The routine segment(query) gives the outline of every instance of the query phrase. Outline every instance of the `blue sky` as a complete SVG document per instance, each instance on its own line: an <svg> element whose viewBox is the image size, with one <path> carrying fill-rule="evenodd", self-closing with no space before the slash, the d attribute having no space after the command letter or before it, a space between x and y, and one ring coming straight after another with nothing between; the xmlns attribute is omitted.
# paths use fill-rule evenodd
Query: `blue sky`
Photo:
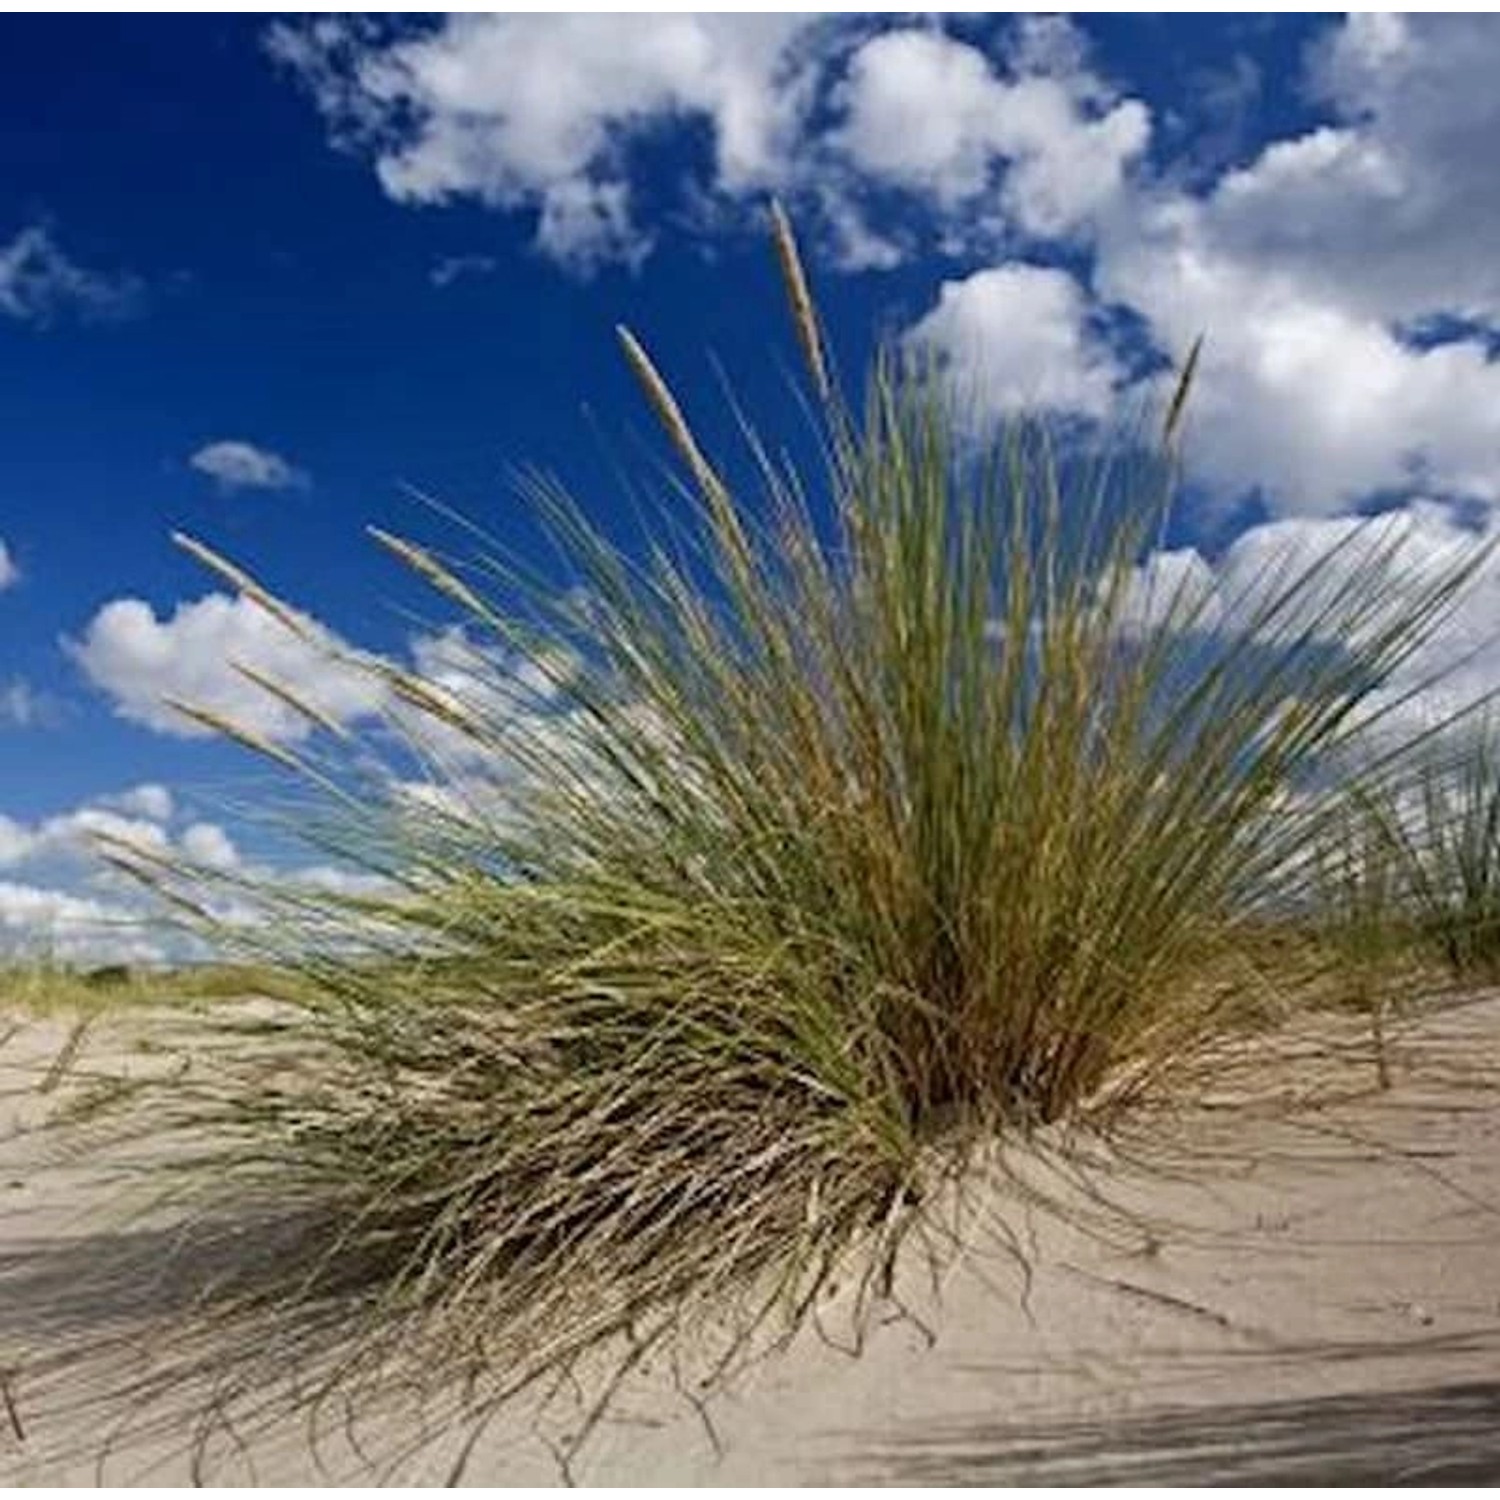
<svg viewBox="0 0 1500 1500"><path fill-rule="evenodd" d="M649 476L662 451L615 352L613 325L628 321L685 392L705 437L730 433L710 359L724 362L744 403L769 431L795 430L779 292L763 229L771 193L794 212L840 362L857 371L876 334L925 342L946 356L987 420L1026 406L1100 424L1142 400L1200 330L1209 340L1189 436L1190 498L1165 565L1219 588L1269 550L1315 548L1360 511L1392 508L1412 532L1414 565L1475 543L1500 496L1500 186L1491 167L1500 138L1500 24L1488 18L1155 16L1041 20L748 17L430 17L413 22L99 16L0 18L0 942L103 952L93 928L128 904L88 857L90 832L122 830L226 863L249 858L256 836L226 808L249 773L244 755L195 732L161 702L170 693L240 714L275 739L303 733L229 669L235 657L270 666L352 723L378 708L358 684L331 681L168 540L181 527L245 562L344 641L409 660L442 629L441 613L362 537L367 522L429 534L436 524L402 487L432 492L522 550L534 544L506 474L529 461L557 470L600 518L630 533L630 504L616 469ZM1500 656L1480 648L1500 594L1488 573L1434 652L1471 656L1449 692L1474 694L1500 683Z"/></svg>

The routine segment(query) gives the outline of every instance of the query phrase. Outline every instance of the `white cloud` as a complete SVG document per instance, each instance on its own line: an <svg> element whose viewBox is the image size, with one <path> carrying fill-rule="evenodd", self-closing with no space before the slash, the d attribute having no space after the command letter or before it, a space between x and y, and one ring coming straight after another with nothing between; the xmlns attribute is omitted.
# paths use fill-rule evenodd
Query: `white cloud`
<svg viewBox="0 0 1500 1500"><path fill-rule="evenodd" d="M1142 163L1152 124L1143 102L1116 94L1092 72L1077 29L1058 19L1020 26L996 45L957 37L932 24L887 26L849 48L822 53L833 123L820 134L805 120L794 187L817 208L836 263L850 269L893 264L931 243L963 258L1006 257L950 279L914 333L945 350L955 367L977 358L966 379L1004 413L1026 398L1102 417L1126 361L1097 315L1103 307L1133 314L1159 354L1179 360L1199 333L1208 337L1189 414L1190 473L1227 502L1258 490L1275 514L1334 515L1373 495L1447 494L1500 503L1500 363L1489 352L1500 331L1500 264L1488 248L1500 237L1500 182L1492 168L1500 99L1489 83L1500 56L1500 22L1491 17L1356 16L1329 27L1311 62L1311 81L1335 114L1334 123L1266 144L1254 158L1198 191L1188 185L1212 167L1202 159L1164 160L1155 179ZM1078 293L1066 279L1030 283L1042 299L1033 306L1015 276L1018 240L1037 266L1060 247L1093 254ZM867 213L869 188L901 190L916 210L896 235ZM1232 86L1238 99L1256 80L1242 65Z"/></svg>
<svg viewBox="0 0 1500 1500"><path fill-rule="evenodd" d="M175 809L175 801L171 792L167 787L157 783L142 783L120 794L99 799L102 805L116 808L123 812L159 823L166 823L172 819Z"/></svg>
<svg viewBox="0 0 1500 1500"><path fill-rule="evenodd" d="M308 80L338 140L371 156L387 193L401 201L436 202L459 196L536 213L541 250L580 269L647 254L653 237L641 200L662 219L662 185L641 171L636 146L669 130L707 126L708 164L678 185L700 230L744 221L743 202L778 190L811 222L809 235L842 269L886 269L934 246L963 261L918 333L949 351L983 350L977 380L1007 412L1025 392L1097 416L1120 373L1090 314L1100 305L1135 315L1134 323L1167 358L1179 359L1200 332L1208 338L1190 418L1191 472L1226 501L1258 490L1277 514L1332 515L1373 494L1458 494L1500 503L1500 361L1490 359L1488 336L1500 334L1500 182L1492 163L1500 126L1500 20L1492 16L1359 15L1325 26L1305 80L1331 117L1316 128L1273 141L1232 171L1194 154L1193 120L1182 121L1177 157L1148 162L1152 114L1094 70L1081 28L1059 17L982 26L965 21L704 16L455 16L413 31L325 18L273 29L273 48ZM1209 88L1208 127L1238 131L1234 116L1259 85L1255 60L1243 57ZM1023 304L1012 272L1021 253L1038 266L1062 248L1088 296L1063 281L1032 281L1045 305Z"/></svg>
<svg viewBox="0 0 1500 1500"><path fill-rule="evenodd" d="M207 736L211 731L178 713L166 700L171 699L224 716L252 733L280 743L304 739L314 728L301 713L236 669L239 663L285 688L335 721L346 722L374 713L383 703L383 689L373 676L350 662L351 650L317 622L303 618L304 635L296 633L248 598L211 593L195 601L178 603L170 615L159 619L150 605L138 599L117 599L101 607L79 640L65 645L91 681L112 699L119 716L160 731L185 736Z"/></svg>
<svg viewBox="0 0 1500 1500"><path fill-rule="evenodd" d="M863 170L908 187L918 188L946 204L975 195L989 188L993 153L986 122L995 89L1002 88L979 49L928 31L909 31L874 37L855 54L840 98L846 117L839 139L844 152Z"/></svg>
<svg viewBox="0 0 1500 1500"><path fill-rule="evenodd" d="M4 539L0 537L0 592L16 584L20 577L19 569L12 557Z"/></svg>
<svg viewBox="0 0 1500 1500"><path fill-rule="evenodd" d="M453 626L413 636L408 644L413 666L424 682L446 692L471 709L498 716L551 703L556 699L555 676L567 670L567 663L560 657L554 669L544 669L539 663L511 656L496 646L477 641L465 626Z"/></svg>
<svg viewBox="0 0 1500 1500"><path fill-rule="evenodd" d="M280 490L302 486L307 483L306 476L277 453L240 440L218 440L202 446L190 456L189 463L192 468L212 478L222 490L253 489Z"/></svg>
<svg viewBox="0 0 1500 1500"><path fill-rule="evenodd" d="M536 248L558 262L586 274L613 260L637 267L650 252L653 238L631 222L628 185L623 182L599 182L572 177L549 187L543 192L536 234Z"/></svg>
<svg viewBox="0 0 1500 1500"><path fill-rule="evenodd" d="M1491 164L1500 126L1500 100L1491 83L1500 54L1500 22L1493 17L1356 15L1333 27L1315 56L1314 77L1339 121L1271 144L1200 197L1177 190L1140 193L1107 221L1094 281L1101 296L1139 311L1162 349L1179 354L1200 331L1208 341L1191 412L1189 458L1199 475L1229 497L1259 486L1282 513L1331 514L1376 491L1446 493L1500 501L1500 364L1490 358L1485 334L1500 329L1500 264L1489 250L1500 230L1500 186ZM1439 343L1442 318L1460 320Z"/></svg>
<svg viewBox="0 0 1500 1500"><path fill-rule="evenodd" d="M160 824L155 820L129 817L100 804L87 804L67 813L55 815L29 826L0 814L0 868L17 868L47 860L62 860L74 863L91 861L101 844L124 844L155 852L165 851L171 842Z"/></svg>
<svg viewBox="0 0 1500 1500"><path fill-rule="evenodd" d="M34 845L34 835L29 828L4 814L0 814L0 868L7 868L18 865L31 855Z"/></svg>
<svg viewBox="0 0 1500 1500"><path fill-rule="evenodd" d="M380 669L400 663L356 650L314 619L294 613L300 631L294 631L251 599L215 592L158 616L147 602L118 598L99 609L79 640L63 643L94 685L111 698L120 716L162 733L205 738L215 731L176 710L174 702L204 710L272 743L289 744L305 739L319 727L284 699L290 694L336 725L377 724L454 763L476 764L490 760L494 747L450 727L438 716L414 709L393 692ZM540 666L476 638L465 626L456 625L410 637L403 655L429 692L500 736L516 719L538 720L556 711L558 696L554 679ZM112 807L166 820L172 812L166 788L147 785L109 800ZM565 673L570 664L560 657L552 671Z"/></svg>
<svg viewBox="0 0 1500 1500"><path fill-rule="evenodd" d="M107 855L137 851L155 859L264 884L273 891L291 887L350 894L369 894L391 888L382 878L340 865L278 866L246 861L230 832L216 823L198 819L175 828L176 801L167 787L146 783L28 823L0 814L0 965L12 957L48 957L66 963L158 960L204 951L198 943L162 926L162 909L139 883L108 863ZM233 923L246 909L244 894L220 891L200 881L192 893L221 918Z"/></svg>
<svg viewBox="0 0 1500 1500"><path fill-rule="evenodd" d="M430 693L451 706L479 731L475 734L454 727L428 712L408 709L398 701L388 706L387 718L452 778L506 778L516 773L511 751L516 743L550 732L565 705L556 680L571 670L571 661L559 655L550 669L479 640L462 625L413 636L407 644L413 670Z"/></svg>
<svg viewBox="0 0 1500 1500"><path fill-rule="evenodd" d="M1121 190L1128 166L1143 153L1149 141L1149 112L1136 100L1098 108L1098 84L1082 71L1079 54L1049 46L1018 52L1019 75L1003 79L980 48L931 30L901 30L871 38L855 54L839 94L846 116L834 143L860 172L926 198L944 212L973 211L977 200L994 200L1004 218L1029 235L1061 238L1084 230ZM994 212L986 201L978 209L982 218Z"/></svg>
<svg viewBox="0 0 1500 1500"><path fill-rule="evenodd" d="M1190 416L1193 474L1229 501L1257 489L1277 513L1330 515L1375 492L1454 493L1500 501L1500 373L1483 336L1500 325L1500 181L1492 167L1500 100L1491 83L1500 53L1500 22L1493 17L1357 15L1327 27L1309 73L1332 122L1266 145L1255 158L1213 180L1214 163L1244 156L1236 139L1197 155L1193 118L1181 123L1177 155L1148 164L1152 114L1095 72L1080 28L1058 17L981 27L968 21L673 16L460 16L411 32L328 18L273 29L273 48L308 80L338 141L371 156L387 193L404 202L464 197L536 213L542 252L586 271L606 259L635 262L650 249L663 188L639 169L636 146L669 130L707 126L708 164L677 186L700 230L744 221L743 203L774 189L789 198L813 242L844 270L888 269L934 246L963 261L924 332L985 349L983 381L1010 410L1024 361L1042 349L1034 386L1093 415L1118 372L1077 298L1053 289L1054 339L1036 313L1003 328L993 313L1008 300L1004 282L978 279L1024 255L1039 263L1060 247L1094 256L1088 272L1069 262L1099 303L1134 313L1159 354L1178 359L1200 332L1209 339ZM1204 128L1237 137L1245 101L1260 87L1254 59L1236 55L1232 71L1205 81ZM1446 316L1469 320L1464 337L1414 348L1408 334Z"/></svg>
<svg viewBox="0 0 1500 1500"><path fill-rule="evenodd" d="M1492 168L1500 111L1493 73L1500 50L1500 19L1493 15L1355 14L1330 29L1313 59L1312 81L1337 114L1339 124L1273 145L1244 171L1226 178L1214 196L1215 233L1229 253L1254 261L1274 263L1314 294L1354 313L1385 320L1411 320L1439 310L1491 321L1500 315L1500 265L1490 250L1500 236L1500 184Z"/></svg>
<svg viewBox="0 0 1500 1500"><path fill-rule="evenodd" d="M903 264L908 254L898 234L874 230L866 215L849 194L830 184L817 193L817 216L826 228L828 240L827 254L837 268L844 272L887 271Z"/></svg>
<svg viewBox="0 0 1500 1500"><path fill-rule="evenodd" d="M1204 629L1261 630L1284 643L1302 635L1329 645L1358 646L1348 627L1358 618L1365 636L1412 610L1457 567L1474 566L1476 570L1421 645L1399 665L1388 683L1365 704L1362 718L1380 713L1380 735L1396 738L1438 726L1456 714L1472 710L1500 691L1500 551L1494 550L1496 520L1492 515L1480 530L1460 523L1449 506L1420 500L1379 517L1289 517L1248 528L1212 563L1192 548L1154 554L1135 581L1126 622L1160 620L1175 590L1181 590L1179 609L1195 610L1194 623ZM1290 603L1267 617L1272 600L1295 587ZM1377 556L1387 559L1378 576L1370 570Z"/></svg>
<svg viewBox="0 0 1500 1500"><path fill-rule="evenodd" d="M303 76L339 141L370 152L385 191L400 202L431 203L466 195L499 207L540 209L539 247L575 264L642 254L649 238L630 220L627 151L662 122L702 121L710 127L715 185L731 195L762 189L781 179L810 93L795 44L816 21L773 15L462 14L390 40L369 24L322 18L301 26L278 24L269 34L271 52Z"/></svg>
<svg viewBox="0 0 1500 1500"><path fill-rule="evenodd" d="M52 728L63 722L66 712L64 702L51 693L38 689L26 679L18 676L0 683L0 727L26 730Z"/></svg>
<svg viewBox="0 0 1500 1500"><path fill-rule="evenodd" d="M156 821L146 818L130 817L102 807L86 806L71 813L46 820L38 831L36 853L54 852L85 856L99 847L124 846L155 852L165 851L169 845L168 835Z"/></svg>
<svg viewBox="0 0 1500 1500"><path fill-rule="evenodd" d="M1040 409L1102 417L1108 414L1121 373L1107 343L1090 327L1088 301L1080 286L1065 271L1013 262L941 286L938 303L908 332L909 341L938 355L960 382L960 397L986 413L1001 414Z"/></svg>
<svg viewBox="0 0 1500 1500"><path fill-rule="evenodd" d="M389 879L372 872L327 864L300 867L287 873L287 881L301 889L347 897L372 897L393 894L397 888Z"/></svg>
<svg viewBox="0 0 1500 1500"><path fill-rule="evenodd" d="M166 957L166 944L144 924L140 910L125 904L101 900L64 890L0 880L0 956L84 965L111 962L154 963Z"/></svg>
<svg viewBox="0 0 1500 1500"><path fill-rule="evenodd" d="M1375 492L1421 489L1500 500L1500 369L1477 340L1458 340L1425 350L1407 347L1391 325L1320 293L1314 281L1304 281L1274 260L1260 261L1229 253L1217 243L1213 205L1176 198L1141 208L1132 220L1115 224L1102 249L1095 283L1103 296L1141 312L1161 347L1180 354L1201 331L1207 340L1189 413L1189 458L1197 475L1230 495L1262 486L1278 509L1296 513L1331 513Z"/></svg>
<svg viewBox="0 0 1500 1500"><path fill-rule="evenodd" d="M132 817L105 807L85 806L71 813L47 820L41 826L39 838L43 845L52 842L82 846L101 840L135 845L148 849L166 848L167 838L156 819L145 817Z"/></svg>
<svg viewBox="0 0 1500 1500"><path fill-rule="evenodd" d="M228 871L238 868L241 863L239 851L229 834L216 824L200 821L192 824L181 833L179 842L183 853L193 862L215 870Z"/></svg>
<svg viewBox="0 0 1500 1500"><path fill-rule="evenodd" d="M1225 584L1221 578L1196 549L1190 547L1154 552L1124 580L1124 586L1114 603L1116 620L1122 632L1144 634L1169 626L1173 628L1212 631L1222 625L1225 615Z"/></svg>
<svg viewBox="0 0 1500 1500"><path fill-rule="evenodd" d="M946 239L991 239L1009 218L1029 235L1083 235L1116 194L1149 141L1149 112L1136 100L1118 100L1088 67L1080 32L1059 17L1009 23L1005 72L981 46L949 36L936 24L807 15L454 15L416 30L327 18L272 27L270 49L309 85L337 144L370 156L385 192L398 201L428 203L462 197L538 215L537 248L562 262L587 271L607 260L638 264L655 240L635 208L644 187L659 201L663 184L640 168L639 150L672 128L707 127L708 161L687 168L672 189L700 226L744 219L730 210L775 190L800 203L845 268L890 267L906 253L895 232L868 223L859 201L870 186L899 189L964 222L943 226Z"/></svg>
<svg viewBox="0 0 1500 1500"><path fill-rule="evenodd" d="M133 278L85 270L64 254L45 227L33 224L20 230L8 244L0 245L0 314L36 326L47 326L65 312L88 318L117 316L131 311L140 291Z"/></svg>

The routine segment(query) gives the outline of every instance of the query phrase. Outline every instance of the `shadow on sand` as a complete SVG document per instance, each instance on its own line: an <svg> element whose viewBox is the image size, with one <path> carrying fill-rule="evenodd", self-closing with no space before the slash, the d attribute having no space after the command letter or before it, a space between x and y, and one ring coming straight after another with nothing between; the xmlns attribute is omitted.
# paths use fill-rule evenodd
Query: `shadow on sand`
<svg viewBox="0 0 1500 1500"><path fill-rule="evenodd" d="M1205 1486L1486 1485L1500 1483L1500 1381L1440 1384L1426 1389L1313 1398L1170 1412L1130 1419L1040 1425L972 1424L921 1434L906 1434L869 1454L865 1482L910 1485L1192 1485Z"/></svg>

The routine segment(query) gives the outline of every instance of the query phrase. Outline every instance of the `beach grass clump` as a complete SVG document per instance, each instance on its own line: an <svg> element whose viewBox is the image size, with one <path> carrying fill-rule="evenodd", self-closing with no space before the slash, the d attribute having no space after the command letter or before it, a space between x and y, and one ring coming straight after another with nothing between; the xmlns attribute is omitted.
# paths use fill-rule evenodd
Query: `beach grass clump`
<svg viewBox="0 0 1500 1500"><path fill-rule="evenodd" d="M1367 866L1380 868L1390 911L1387 927L1425 946L1459 981L1493 981L1500 973L1500 747L1493 720L1479 715L1413 758L1401 778L1361 797Z"/></svg>
<svg viewBox="0 0 1500 1500"><path fill-rule="evenodd" d="M1257 577L1232 598L1158 545L1172 504L1183 380L1164 427L1089 457L1077 436L1022 418L983 442L947 372L901 348L879 357L858 400L842 399L785 222L778 241L813 385L824 467L813 478L750 433L748 478L706 455L641 340L622 333L623 348L686 473L672 493L674 524L644 556L624 553L555 482L533 479L527 493L569 567L568 588L545 587L489 550L464 563L385 532L377 539L461 613L463 664L433 671L362 657L383 686L404 773L372 777L368 755L337 740L316 757L274 746L324 801L324 837L374 878L357 894L237 888L264 920L246 928L304 983L274 1010L220 1019L187 1072L139 1101L144 1131L165 1137L199 1210L307 1212L310 1236L255 1313L291 1315L360 1282L351 1337L370 1351L429 1339L457 1370L480 1360L517 1389L615 1338L636 1352L704 1315L795 1329L842 1265L873 1302L924 1205L984 1142L1092 1120L1190 1084L1232 1025L1242 953L1313 889L1306 853L1328 819L1327 774L1370 723L1364 711L1454 600L1467 567L1396 589L1401 537L1380 525ZM204 913L211 873L155 868L148 877ZM275 597L197 543L197 554L276 610Z"/></svg>

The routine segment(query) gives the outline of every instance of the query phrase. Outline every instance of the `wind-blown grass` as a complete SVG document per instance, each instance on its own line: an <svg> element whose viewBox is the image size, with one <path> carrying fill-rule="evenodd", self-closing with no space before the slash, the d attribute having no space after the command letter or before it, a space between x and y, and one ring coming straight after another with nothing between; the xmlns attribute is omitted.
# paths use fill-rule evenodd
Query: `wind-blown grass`
<svg viewBox="0 0 1500 1500"><path fill-rule="evenodd" d="M1310 888L1305 853L1330 814L1319 787L1368 722L1360 713L1444 613L1474 564L1396 591L1399 540L1377 527L1225 600L1148 563L1171 506L1178 391L1158 451L1085 464L1059 457L1043 423L1023 420L976 452L964 411L941 374L895 351L880 358L858 405L838 397L785 224L779 241L823 422L824 473L807 480L751 436L753 503L701 449L677 400L633 335L623 347L691 480L677 492L691 539L635 559L622 554L555 483L535 480L529 495L572 568L574 588L550 594L494 556L461 565L385 532L380 541L461 611L472 649L457 679L372 661L427 784L369 783L358 750L307 760L275 745L329 799L341 848L390 883L359 898L253 889L281 953L308 981L293 1001L223 1025L188 1073L137 1095L145 1133L166 1139L200 1210L307 1210L316 1226L256 1307L270 1330L357 1288L349 1334L372 1361L418 1333L459 1367L482 1361L518 1387L619 1336L634 1350L730 1308L795 1329L832 1271L853 1256L871 1296L934 1189L986 1141L1109 1114L1189 1081L1232 1023L1236 956ZM146 872L177 898L206 905L206 871ZM197 554L274 611L283 605L196 543Z"/></svg>

